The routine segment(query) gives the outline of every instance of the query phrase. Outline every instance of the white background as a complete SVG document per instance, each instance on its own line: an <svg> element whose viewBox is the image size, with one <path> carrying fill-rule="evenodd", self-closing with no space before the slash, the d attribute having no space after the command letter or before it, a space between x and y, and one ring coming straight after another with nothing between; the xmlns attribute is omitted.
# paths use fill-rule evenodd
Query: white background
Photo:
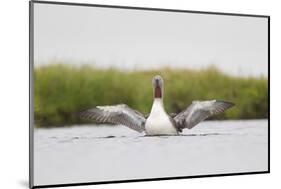
<svg viewBox="0 0 281 189"><path fill-rule="evenodd" d="M28 64L28 0L15 0L13 1L2 1L0 8L0 45L1 49L0 54L0 114L1 122L0 126L1 130L0 135L0 188L27 188L28 184L28 100L29 93L28 86L28 75L29 71ZM278 187L281 174L281 152L280 147L281 141L281 137L277 136L281 133L281 127L278 123L281 91L280 83L278 83L281 78L279 71L281 66L280 53L281 15L280 6L277 1L271 0L254 1L246 0L230 0L232 1L218 0L207 1L201 0L148 0L137 1L127 0L91 0L79 0L79 2L103 4L110 4L130 6L152 7L161 8L194 10L243 13L271 15L271 96L271 117L271 174L207 178L203 178L180 180L146 182L104 185L91 186L69 187L70 188L95 188L99 189L138 188L153 188L157 187L170 188L218 188L244 188L249 187L257 189L264 188Z"/></svg>
<svg viewBox="0 0 281 189"><path fill-rule="evenodd" d="M268 57L267 18L248 17L202 14L193 14L171 13L155 11L142 11L118 9L107 9L94 7L70 6L62 6L50 4L34 4L34 63L36 67L60 61L70 64L79 65L87 63L99 68L114 68L124 70L149 70L164 67L190 69L202 69L211 65L228 74L239 76L268 76L267 61Z"/></svg>

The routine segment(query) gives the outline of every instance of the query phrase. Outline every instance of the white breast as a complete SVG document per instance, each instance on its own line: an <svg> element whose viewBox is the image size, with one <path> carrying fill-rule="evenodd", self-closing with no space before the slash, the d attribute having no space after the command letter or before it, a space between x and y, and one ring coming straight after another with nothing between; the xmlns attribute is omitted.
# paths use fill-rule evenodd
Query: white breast
<svg viewBox="0 0 281 189"><path fill-rule="evenodd" d="M146 121L145 126L145 130L147 135L174 135L178 134L178 133L176 129L173 125L167 114L164 109L162 99L155 99L153 103L153 104L150 115L149 116Z"/></svg>

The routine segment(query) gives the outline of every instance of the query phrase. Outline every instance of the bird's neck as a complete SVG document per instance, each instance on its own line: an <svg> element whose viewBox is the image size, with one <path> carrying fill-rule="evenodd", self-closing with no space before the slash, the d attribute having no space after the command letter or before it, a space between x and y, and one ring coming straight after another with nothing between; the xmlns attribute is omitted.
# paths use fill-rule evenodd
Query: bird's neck
<svg viewBox="0 0 281 189"><path fill-rule="evenodd" d="M161 98L154 98L153 104L152 107L150 114L160 114L165 113L165 111L163 103L163 99Z"/></svg>
<svg viewBox="0 0 281 189"><path fill-rule="evenodd" d="M154 89L154 98L162 98L163 96L162 92L163 93L161 86L160 88L160 86L156 86Z"/></svg>

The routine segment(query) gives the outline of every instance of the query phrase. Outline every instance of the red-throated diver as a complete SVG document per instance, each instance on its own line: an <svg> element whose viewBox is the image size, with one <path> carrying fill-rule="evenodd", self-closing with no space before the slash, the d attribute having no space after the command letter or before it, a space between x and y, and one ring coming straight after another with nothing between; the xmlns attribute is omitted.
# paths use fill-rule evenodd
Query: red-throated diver
<svg viewBox="0 0 281 189"><path fill-rule="evenodd" d="M191 129L200 122L213 115L221 113L235 105L232 103L218 100L200 101L193 101L191 105L181 112L172 118L169 114L167 114L164 108L163 102L164 86L164 82L161 76L158 75L154 77L152 81L154 93L154 100L151 111L149 115L146 120L144 115L137 111L132 109L125 104L121 104L109 106L98 106L94 108L81 112L80 115L81 118L92 119L99 123L108 123L126 126L136 131L140 132L144 132L148 135L178 135L182 130L186 128Z"/></svg>

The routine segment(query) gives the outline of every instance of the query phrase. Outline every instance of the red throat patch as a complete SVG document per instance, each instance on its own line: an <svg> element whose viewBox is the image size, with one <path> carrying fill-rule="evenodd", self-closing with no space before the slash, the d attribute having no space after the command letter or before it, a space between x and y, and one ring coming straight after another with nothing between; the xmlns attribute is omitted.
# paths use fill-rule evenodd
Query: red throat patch
<svg viewBox="0 0 281 189"><path fill-rule="evenodd" d="M156 85L155 90L154 98L162 98L162 94L161 89L158 85L157 87Z"/></svg>

